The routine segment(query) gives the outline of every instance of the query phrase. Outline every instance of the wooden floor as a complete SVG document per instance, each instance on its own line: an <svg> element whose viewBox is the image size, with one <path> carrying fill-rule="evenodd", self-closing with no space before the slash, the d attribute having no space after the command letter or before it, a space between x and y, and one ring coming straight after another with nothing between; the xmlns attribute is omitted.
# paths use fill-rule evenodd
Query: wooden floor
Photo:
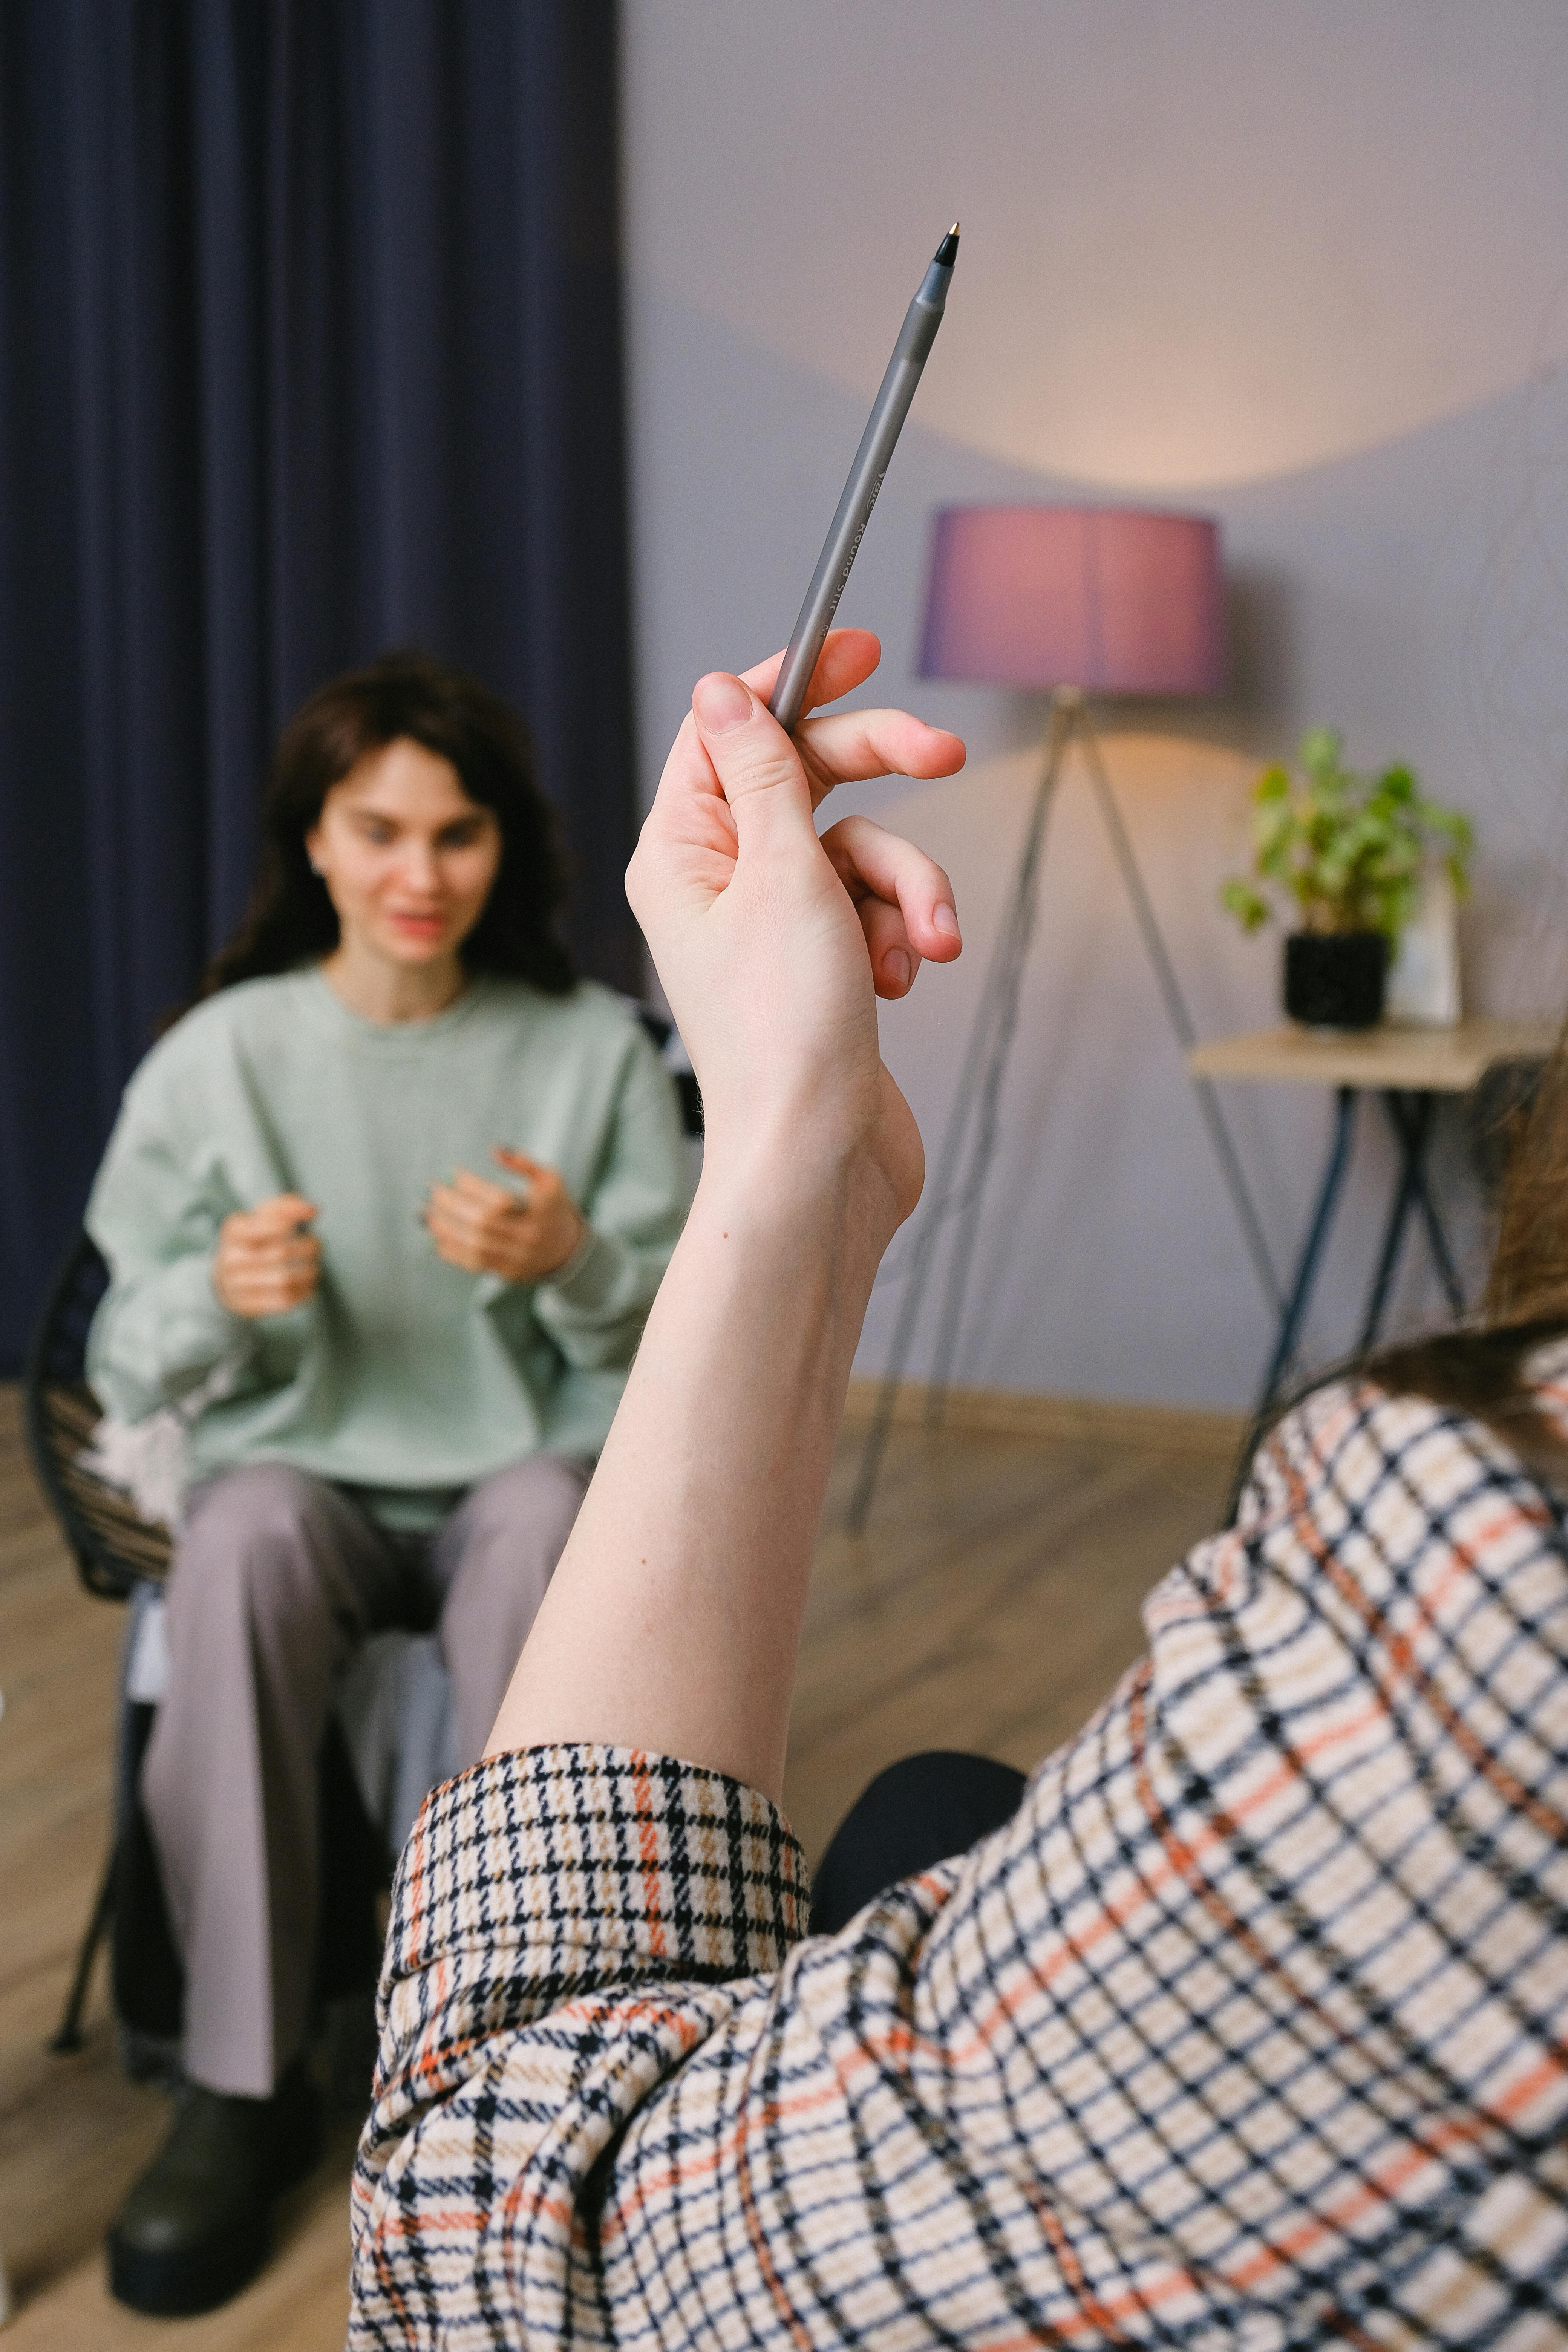
<svg viewBox="0 0 1568 2352"><path fill-rule="evenodd" d="M1223 1435L1158 1442L894 1430L868 1532L855 1540L837 1531L858 1455L854 1432L842 1441L822 1538L793 1730L786 1804L810 1854L817 1855L839 1814L874 1772L901 1754L930 1746L973 1748L1026 1767L1074 1728L1140 1648L1139 1603L1152 1580L1215 1521L1227 1477ZM116 2070L101 1980L95 1987L86 2050L55 2058L44 2047L63 1998L107 1837L112 1711L121 1612L83 1595L24 1462L13 1391L0 1389L0 2244L17 2307L6 2352L335 2352L346 2322L346 2190L355 2120L341 2117L321 2166L281 2211L278 2254L259 2282L225 2310L198 2320L159 2324L123 2311L105 2292L100 2245L117 2202L161 2136L166 2110L157 2093L125 2083Z"/></svg>

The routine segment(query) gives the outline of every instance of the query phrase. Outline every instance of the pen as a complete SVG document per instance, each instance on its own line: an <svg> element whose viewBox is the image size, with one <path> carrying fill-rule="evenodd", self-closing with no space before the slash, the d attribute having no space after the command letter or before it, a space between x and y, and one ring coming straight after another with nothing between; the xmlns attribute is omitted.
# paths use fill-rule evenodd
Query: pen
<svg viewBox="0 0 1568 2352"><path fill-rule="evenodd" d="M956 220L938 248L910 306L795 627L768 708L786 730L795 728L812 676L942 318L958 247L959 224Z"/></svg>

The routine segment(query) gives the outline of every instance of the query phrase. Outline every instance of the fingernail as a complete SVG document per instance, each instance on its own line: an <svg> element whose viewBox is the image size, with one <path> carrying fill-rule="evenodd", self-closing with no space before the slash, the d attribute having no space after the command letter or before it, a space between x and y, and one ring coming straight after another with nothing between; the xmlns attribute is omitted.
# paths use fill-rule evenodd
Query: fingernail
<svg viewBox="0 0 1568 2352"><path fill-rule="evenodd" d="M954 907L945 902L939 902L934 908L932 915L932 927L940 935L956 938L960 936L960 928Z"/></svg>
<svg viewBox="0 0 1568 2352"><path fill-rule="evenodd" d="M887 980L901 988L908 986L910 977L910 965L909 957L901 950L894 950L887 954L884 961L884 972Z"/></svg>
<svg viewBox="0 0 1568 2352"><path fill-rule="evenodd" d="M752 715L752 698L747 688L736 678L722 673L712 673L699 681L693 695L693 709L700 724L707 733L722 733L746 721Z"/></svg>

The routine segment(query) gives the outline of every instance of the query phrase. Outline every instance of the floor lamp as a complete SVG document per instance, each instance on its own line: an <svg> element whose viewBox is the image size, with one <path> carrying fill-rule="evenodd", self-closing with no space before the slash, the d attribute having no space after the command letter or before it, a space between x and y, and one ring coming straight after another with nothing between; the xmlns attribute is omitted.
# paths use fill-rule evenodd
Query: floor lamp
<svg viewBox="0 0 1568 2352"><path fill-rule="evenodd" d="M1184 1053L1197 1042L1194 1029L1108 777L1088 698L1094 694L1171 698L1214 694L1224 682L1223 593L1216 524L1203 518L1124 509L1000 506L939 509L935 524L921 668L922 676L1052 692L1046 760L924 1211L910 1245L903 1297L846 1524L855 1533L865 1525L899 1391L934 1267L938 1239L952 1215L963 1212L940 1300L926 1423L940 1425L955 1349L983 1198L994 1155L1003 1083L1016 1027L1020 984L1036 919L1045 825L1069 746L1078 741L1171 1024ZM1278 1314L1283 1295L1213 1083L1196 1079L1195 1095L1262 1288Z"/></svg>

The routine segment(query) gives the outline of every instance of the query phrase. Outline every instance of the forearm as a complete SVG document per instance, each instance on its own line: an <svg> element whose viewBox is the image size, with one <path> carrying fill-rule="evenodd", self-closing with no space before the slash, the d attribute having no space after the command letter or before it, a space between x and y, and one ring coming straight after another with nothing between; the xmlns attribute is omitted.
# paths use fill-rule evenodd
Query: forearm
<svg viewBox="0 0 1568 2352"><path fill-rule="evenodd" d="M714 1153L652 1313L599 1468L499 1716L490 1749L573 1739L645 1748L724 1771L776 1797L781 1790L790 1698L811 1557L847 1378L875 1270L899 1213L884 1177L849 1154L825 1153L810 1171L797 1136L731 1159Z"/></svg>

